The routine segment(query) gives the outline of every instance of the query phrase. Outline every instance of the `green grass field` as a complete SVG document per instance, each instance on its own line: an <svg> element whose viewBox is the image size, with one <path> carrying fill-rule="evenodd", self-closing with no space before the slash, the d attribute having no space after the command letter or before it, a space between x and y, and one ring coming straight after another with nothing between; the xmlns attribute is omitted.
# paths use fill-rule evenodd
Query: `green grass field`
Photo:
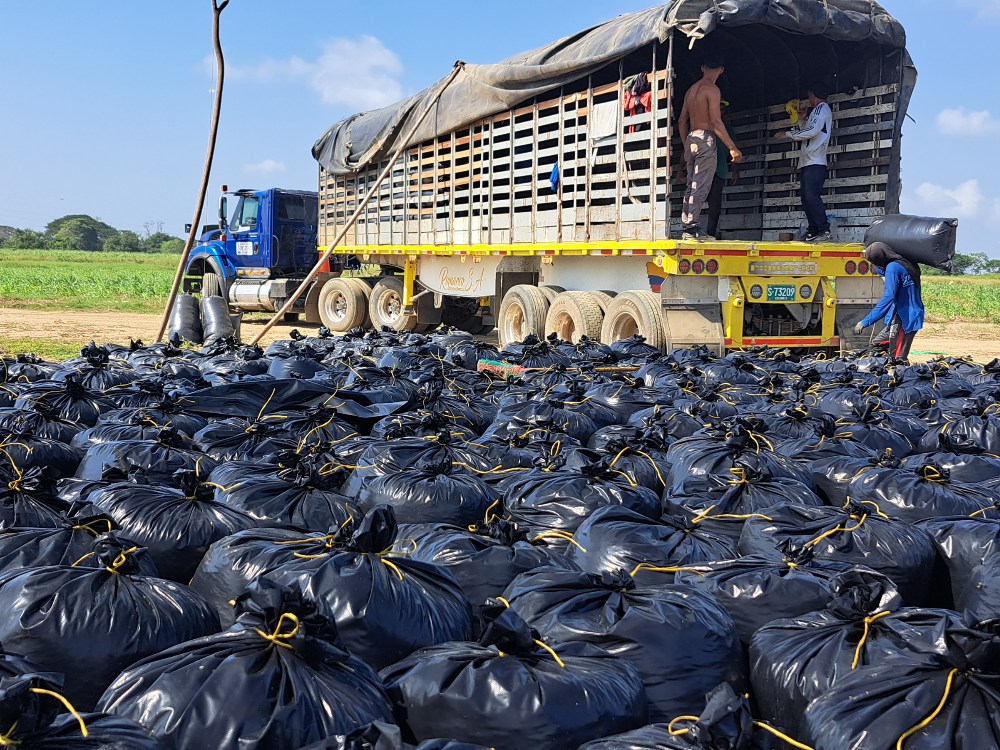
<svg viewBox="0 0 1000 750"><path fill-rule="evenodd" d="M922 293L928 318L935 322L965 321L988 322L1000 325L1000 276L991 275L987 276L923 276Z"/></svg>
<svg viewBox="0 0 1000 750"><path fill-rule="evenodd" d="M160 312L169 292L179 255L36 250L0 250L0 306L14 308L139 312Z"/></svg>

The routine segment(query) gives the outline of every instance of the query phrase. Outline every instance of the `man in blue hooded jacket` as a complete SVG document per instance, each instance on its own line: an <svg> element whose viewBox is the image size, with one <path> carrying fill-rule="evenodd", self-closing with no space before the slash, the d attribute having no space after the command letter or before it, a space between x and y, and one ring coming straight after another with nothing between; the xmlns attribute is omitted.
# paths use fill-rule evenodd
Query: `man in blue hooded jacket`
<svg viewBox="0 0 1000 750"><path fill-rule="evenodd" d="M884 318L888 326L895 318L898 322L898 332L889 345L890 354L901 361L907 359L915 335L923 326L925 313L921 295L921 278L919 266L898 254L886 243L876 242L865 248L865 257L885 279L885 289L882 297L871 312L854 327L854 333L860 335L865 328Z"/></svg>

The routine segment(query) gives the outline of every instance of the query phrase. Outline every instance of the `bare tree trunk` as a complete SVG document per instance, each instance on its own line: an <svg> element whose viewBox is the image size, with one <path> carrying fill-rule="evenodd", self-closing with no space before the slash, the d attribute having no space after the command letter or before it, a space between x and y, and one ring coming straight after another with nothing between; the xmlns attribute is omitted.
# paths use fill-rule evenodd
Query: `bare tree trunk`
<svg viewBox="0 0 1000 750"><path fill-rule="evenodd" d="M214 156L222 99L224 80L224 59L220 36L220 16L230 0L211 0L213 13L213 39L218 78L215 94L208 147L197 204L192 224L181 256L155 341L161 343L169 322L170 313L175 301L183 276L186 264L198 233L202 215L202 208L206 197Z"/></svg>

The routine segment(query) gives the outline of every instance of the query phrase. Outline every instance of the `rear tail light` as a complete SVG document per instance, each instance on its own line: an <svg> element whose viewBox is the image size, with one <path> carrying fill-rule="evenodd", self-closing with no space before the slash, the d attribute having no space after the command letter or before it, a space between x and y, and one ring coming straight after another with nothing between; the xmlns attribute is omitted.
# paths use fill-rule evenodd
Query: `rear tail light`
<svg viewBox="0 0 1000 750"><path fill-rule="evenodd" d="M870 264L866 261L862 261L858 263L858 272L861 274L868 274L870 270Z"/></svg>
<svg viewBox="0 0 1000 750"><path fill-rule="evenodd" d="M858 270L858 266L856 262L852 260L845 262L845 269L846 273L851 275L855 274Z"/></svg>
<svg viewBox="0 0 1000 750"><path fill-rule="evenodd" d="M694 261L692 265L692 270L697 274L702 274L705 270L705 262L699 259Z"/></svg>
<svg viewBox="0 0 1000 750"><path fill-rule="evenodd" d="M690 261L686 259L681 259L678 264L678 269L680 273L688 273L691 269L691 265Z"/></svg>
<svg viewBox="0 0 1000 750"><path fill-rule="evenodd" d="M706 266L705 266L708 273L713 274L717 273L719 269L719 265L718 260L712 259L707 261Z"/></svg>

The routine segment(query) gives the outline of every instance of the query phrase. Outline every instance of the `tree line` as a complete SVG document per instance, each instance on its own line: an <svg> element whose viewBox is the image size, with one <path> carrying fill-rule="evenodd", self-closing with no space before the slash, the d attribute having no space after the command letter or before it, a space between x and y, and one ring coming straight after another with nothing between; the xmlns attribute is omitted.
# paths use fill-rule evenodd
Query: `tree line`
<svg viewBox="0 0 1000 750"><path fill-rule="evenodd" d="M163 222L145 222L143 232L139 233L129 230L119 230L91 216L78 214L65 216L52 220L42 232L0 225L0 247L11 249L43 249L76 250L95 252L151 253L181 253L184 246L184 240L163 231Z"/></svg>

